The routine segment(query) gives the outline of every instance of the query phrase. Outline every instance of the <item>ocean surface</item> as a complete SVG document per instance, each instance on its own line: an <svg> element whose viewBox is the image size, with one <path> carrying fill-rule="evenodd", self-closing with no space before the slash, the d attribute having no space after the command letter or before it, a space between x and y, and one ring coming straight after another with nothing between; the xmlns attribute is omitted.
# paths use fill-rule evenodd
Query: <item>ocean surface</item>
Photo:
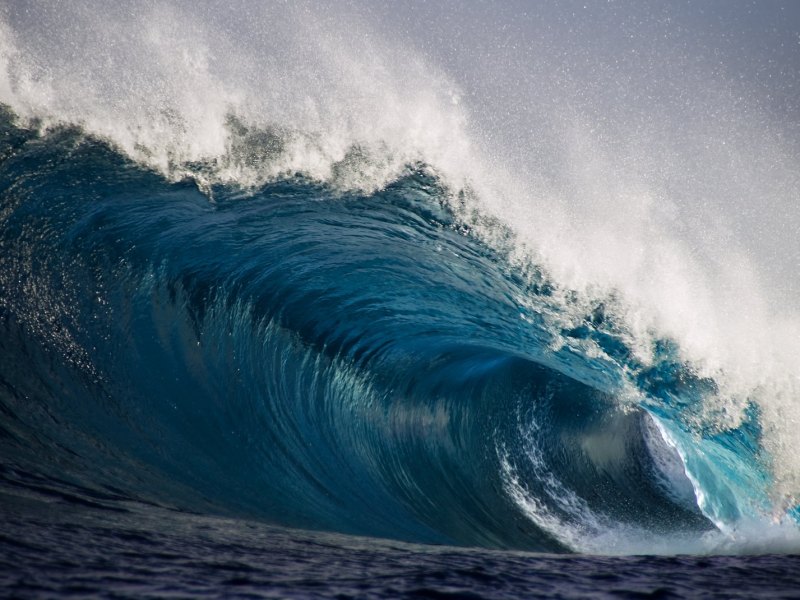
<svg viewBox="0 0 800 600"><path fill-rule="evenodd" d="M598 147L631 168L614 144L579 148L586 172L553 170L571 159L559 153L534 177L512 156L500 161L477 108L469 112L451 81L403 45L362 54L319 15L221 17L210 4L194 15L175 4L147 3L134 15L117 6L104 12L67 2L63 11L0 10L0 593L10 597L655 597L800 597L800 525L798 439L797 313L790 301L773 310L792 280L770 288L770 277L793 271L791 244L777 263L759 270L763 248L735 234L739 211L708 196L711 185L763 176L740 168L754 149L771 160L761 226L794 225L799 176L789 119L779 148L768 126L728 162L706 156L709 181L676 159L632 181L598 156ZM700 196L728 232L701 227L694 198ZM188 19L179 37L163 37L162 25ZM311 50L298 30L323 36ZM715 107L739 119L737 103ZM680 138L686 151L703 140ZM400 93L411 76L418 91Z"/></svg>

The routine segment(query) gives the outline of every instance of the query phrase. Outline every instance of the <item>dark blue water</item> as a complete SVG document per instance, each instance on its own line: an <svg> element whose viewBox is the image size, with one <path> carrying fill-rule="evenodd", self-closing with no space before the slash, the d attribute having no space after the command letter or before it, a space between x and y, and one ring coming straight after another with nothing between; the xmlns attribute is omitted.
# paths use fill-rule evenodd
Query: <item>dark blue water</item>
<svg viewBox="0 0 800 600"><path fill-rule="evenodd" d="M779 555L737 556L638 556L616 557L541 554L421 545L272 527L259 522L170 512L151 506L116 502L113 509L101 506L112 501L96 499L94 508L80 507L65 497L36 500L3 495L2 510L3 527L0 574L3 595L18 597L47 597L58 596L136 598L190 597L293 598L335 597L484 598L554 597L559 598L796 598L800 587L799 556Z"/></svg>
<svg viewBox="0 0 800 600"><path fill-rule="evenodd" d="M662 339L655 364L639 364L607 302L575 302L585 313L578 328L557 319L570 306L543 269L512 260L513 235L497 223L491 245L473 231L479 217L424 164L410 164L402 176L374 193L346 192L292 173L256 189L198 184L207 165L191 165L196 176L172 183L75 127L40 133L18 127L7 110L0 126L0 503L3 582L9 595L154 596L174 595L343 596L691 596L793 596L797 589L794 525L764 538L751 534L770 518L768 457L763 456L757 407L734 430L697 430L694 418L705 394L716 394L716 384L680 362L674 341ZM641 402L622 402L623 390L636 385ZM720 552L752 556L685 557Z"/></svg>

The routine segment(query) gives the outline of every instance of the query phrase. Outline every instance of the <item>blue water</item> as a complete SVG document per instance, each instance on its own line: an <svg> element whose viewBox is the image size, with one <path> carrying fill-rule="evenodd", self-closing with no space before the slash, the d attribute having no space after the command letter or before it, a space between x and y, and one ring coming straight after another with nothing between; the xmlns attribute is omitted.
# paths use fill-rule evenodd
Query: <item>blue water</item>
<svg viewBox="0 0 800 600"><path fill-rule="evenodd" d="M256 188L203 183L204 164L176 183L134 162L105 142L71 126L40 133L20 126L6 109L0 131L0 483L4 580L12 594L233 595L234 590L263 596L350 594L507 595L565 593L684 595L688 589L757 595L798 589L791 556L661 559L568 557L572 554L792 553L797 548L786 533L763 540L741 532L771 518L769 458L762 449L758 406L733 430L703 430L694 418L705 395L717 393L716 385L679 360L674 340L661 339L655 363L639 364L606 303L594 301L577 327L559 324L564 304L547 272L533 264L522 270L509 254L513 235L498 224L492 245L474 232L462 200L426 164L409 164L402 175L373 193L346 191L291 173ZM708 579L707 570L735 575Z"/></svg>

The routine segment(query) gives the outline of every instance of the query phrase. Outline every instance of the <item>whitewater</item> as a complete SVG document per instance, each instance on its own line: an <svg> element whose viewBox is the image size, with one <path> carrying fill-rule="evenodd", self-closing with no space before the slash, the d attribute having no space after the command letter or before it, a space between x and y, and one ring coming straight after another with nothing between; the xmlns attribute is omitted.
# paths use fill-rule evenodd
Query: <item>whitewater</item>
<svg viewBox="0 0 800 600"><path fill-rule="evenodd" d="M636 592L778 594L796 589L791 567L800 549L800 280L800 107L797 102L798 10L787 2L757 11L747 3L685 7L663 4L465 5L458 15L439 5L146 2L110 6L79 2L0 6L0 489L5 582L19 593L219 594L243 577L241 593L271 596L467 593L515 597L526 592L589 595L599 580ZM384 578L362 589L353 583L371 564ZM701 571L711 565L730 586L716 589ZM685 587L664 588L664 572L689 578ZM112 573L126 563L138 566L117 582ZM179 576L159 572L161 563L173 564ZM573 577L552 582L566 568Z"/></svg>

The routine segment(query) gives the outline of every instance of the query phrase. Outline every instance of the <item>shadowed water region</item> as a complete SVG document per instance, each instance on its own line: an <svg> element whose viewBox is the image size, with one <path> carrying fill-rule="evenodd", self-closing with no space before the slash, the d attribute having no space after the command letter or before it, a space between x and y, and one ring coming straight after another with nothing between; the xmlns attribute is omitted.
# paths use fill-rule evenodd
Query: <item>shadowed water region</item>
<svg viewBox="0 0 800 600"><path fill-rule="evenodd" d="M420 598L686 598L794 598L799 585L797 556L775 555L741 556L638 556L616 557L539 554L418 545L272 527L262 523L172 512L160 508L124 503L114 509L77 507L68 500L21 498L3 495L2 565L0 573L4 594L17 597L74 596L78 597L159 598L168 596L266 598L340 597L373 598L397 597Z"/></svg>

